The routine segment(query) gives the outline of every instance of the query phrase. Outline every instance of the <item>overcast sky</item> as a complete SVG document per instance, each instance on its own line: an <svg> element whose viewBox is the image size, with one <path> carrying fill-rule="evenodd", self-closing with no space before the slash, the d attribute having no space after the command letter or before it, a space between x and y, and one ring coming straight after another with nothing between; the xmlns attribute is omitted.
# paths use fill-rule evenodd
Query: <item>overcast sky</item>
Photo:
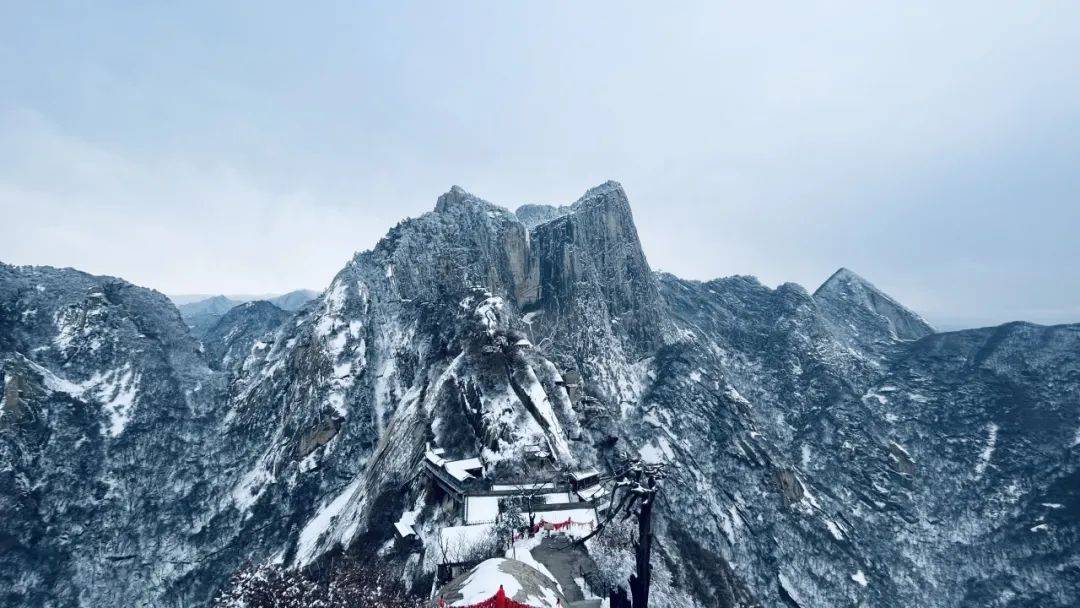
<svg viewBox="0 0 1080 608"><path fill-rule="evenodd" d="M839 266L848 266L944 328L1025 319L1046 322L1080 321L1080 2L982 2L965 3L744 3L508 3L338 4L253 2L222 9L217 3L4 2L0 17L0 261L71 266L175 293L255 293L324 287L354 251L370 248L397 220L426 212L453 183L510 209L527 202L571 203L589 187L612 178L624 184L652 267L694 279L753 273L769 286L794 280L811 290Z"/></svg>

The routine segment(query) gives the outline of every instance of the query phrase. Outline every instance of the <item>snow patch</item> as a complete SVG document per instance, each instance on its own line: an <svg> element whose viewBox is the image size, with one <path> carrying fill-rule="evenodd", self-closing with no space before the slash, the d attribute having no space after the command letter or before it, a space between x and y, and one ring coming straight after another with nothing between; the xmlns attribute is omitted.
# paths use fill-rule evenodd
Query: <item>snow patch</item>
<svg viewBox="0 0 1080 608"><path fill-rule="evenodd" d="M656 445L650 442L639 449L639 454L642 460L648 463L659 463L674 460L675 455L668 441L665 437L660 436L655 438Z"/></svg>
<svg viewBox="0 0 1080 608"><path fill-rule="evenodd" d="M785 574L779 573L777 578L782 589L794 603L802 608L804 608L811 605L804 600L801 593L795 587Z"/></svg>
<svg viewBox="0 0 1080 608"><path fill-rule="evenodd" d="M980 478L984 473L990 462L995 449L999 428L997 424L991 422L986 426L987 437L983 448L979 455L975 468L976 478Z"/></svg>
<svg viewBox="0 0 1080 608"><path fill-rule="evenodd" d="M234 504L239 511L246 512L253 506L263 492L266 483L270 481L272 477L267 469L261 464L245 474L238 484L235 486L231 494Z"/></svg>
<svg viewBox="0 0 1080 608"><path fill-rule="evenodd" d="M411 535L415 535L415 530L413 527L422 509L406 510L394 525L399 535L403 538L407 537Z"/></svg>
<svg viewBox="0 0 1080 608"><path fill-rule="evenodd" d="M362 481L362 477L358 477L329 503L323 503L316 514L305 526L299 536L294 564L301 566L309 564L317 556L317 550L322 539L358 489Z"/></svg>
<svg viewBox="0 0 1080 608"><path fill-rule="evenodd" d="M465 498L465 524L487 524L494 523L496 518L499 514L499 497L495 496L471 496Z"/></svg>
<svg viewBox="0 0 1080 608"><path fill-rule="evenodd" d="M96 374L86 381L76 384L54 374L45 368L27 360L35 370L42 375L44 383L49 390L65 393L82 401L88 397L99 402L108 419L103 429L104 434L112 438L118 437L123 432L130 420L133 409L138 399L138 385L142 376L134 371L130 363L126 363L123 367Z"/></svg>
<svg viewBox="0 0 1080 608"><path fill-rule="evenodd" d="M322 338L329 336L332 331L336 328L338 320L337 317L344 308L347 294L347 287L344 281L335 281L323 297L322 308L319 320L315 328L315 333L317 337Z"/></svg>
<svg viewBox="0 0 1080 608"><path fill-rule="evenodd" d="M102 401L103 408L109 418L109 423L106 430L109 436L115 438L123 432L130 420L132 411L138 396L137 385L139 378L131 369L129 363L120 374L114 373L113 381L103 384L98 390L98 396Z"/></svg>
<svg viewBox="0 0 1080 608"><path fill-rule="evenodd" d="M831 519L825 519L824 521L830 533L836 541L844 541L844 536L841 531L837 524L835 524Z"/></svg>
<svg viewBox="0 0 1080 608"><path fill-rule="evenodd" d="M561 592L565 593L565 591L552 573L548 570L546 566L535 559L532 555L532 550L540 545L544 537L543 535L536 535L532 537L526 536L524 539L514 542L512 546L506 553L506 558L516 559L531 566L547 577ZM584 590L584 586L579 587Z"/></svg>
<svg viewBox="0 0 1080 608"><path fill-rule="evenodd" d="M523 588L520 582L511 575L500 568L504 560L496 558L482 562L471 571L468 578L460 591L463 597L450 606L466 606L483 602L496 593L501 585L507 597L512 597L519 593ZM530 600L529 604L536 600Z"/></svg>

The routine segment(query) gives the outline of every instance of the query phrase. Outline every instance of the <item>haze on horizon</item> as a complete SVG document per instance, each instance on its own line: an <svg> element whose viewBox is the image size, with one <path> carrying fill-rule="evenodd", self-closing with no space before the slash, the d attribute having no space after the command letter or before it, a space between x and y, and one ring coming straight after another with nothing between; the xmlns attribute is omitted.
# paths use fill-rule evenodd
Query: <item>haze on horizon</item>
<svg viewBox="0 0 1080 608"><path fill-rule="evenodd" d="M770 286L793 280L812 290L841 265L853 269L942 329L1022 319L1045 323L1080 322L1080 78L1080 4L1066 2L864 3L721 5L709 1L662 8L650 3L410 5L330 3L303 13L282 2L226 7L206 2L148 6L109 2L81 3L7 3L0 10L0 211L5 219L0 262L63 266L116 276L169 293L265 293L324 287L354 252L369 248L397 221L432 210L436 197L454 184L510 209L524 203L567 203L608 178L624 184L652 267L696 280L751 273Z"/></svg>

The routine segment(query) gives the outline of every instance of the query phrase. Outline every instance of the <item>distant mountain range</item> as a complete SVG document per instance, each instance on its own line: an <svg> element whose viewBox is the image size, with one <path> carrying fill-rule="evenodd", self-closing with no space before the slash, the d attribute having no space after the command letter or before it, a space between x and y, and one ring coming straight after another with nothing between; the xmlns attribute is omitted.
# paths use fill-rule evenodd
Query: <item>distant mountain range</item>
<svg viewBox="0 0 1080 608"><path fill-rule="evenodd" d="M179 310L181 315L196 336L201 337L215 325L230 310L243 303L257 301L265 301L286 312L294 312L299 310L310 301L319 295L316 291L301 289L278 295L250 296L235 295L229 296L221 295L207 296L183 295L169 296Z"/></svg>

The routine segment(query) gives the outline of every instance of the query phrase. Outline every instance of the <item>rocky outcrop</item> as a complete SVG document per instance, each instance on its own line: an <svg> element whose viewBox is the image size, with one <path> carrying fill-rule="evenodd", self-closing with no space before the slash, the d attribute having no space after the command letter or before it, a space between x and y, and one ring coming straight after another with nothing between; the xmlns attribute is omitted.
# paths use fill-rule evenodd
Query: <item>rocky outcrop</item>
<svg viewBox="0 0 1080 608"><path fill-rule="evenodd" d="M215 379L174 307L160 294L108 277L95 277L68 269L0 266L0 367L5 403L0 420L0 543L0 603L15 605L128 605L153 601L161 591L148 581L171 581L184 562L196 559L206 548L189 534L202 508L203 490L217 472L205 459L219 413Z"/></svg>
<svg viewBox="0 0 1080 608"><path fill-rule="evenodd" d="M879 290L868 281L846 268L840 268L813 293L823 315L832 325L837 333L848 341L868 348L875 344L885 344L898 340L911 341L933 334L934 330L922 318Z"/></svg>
<svg viewBox="0 0 1080 608"><path fill-rule="evenodd" d="M514 601L539 608L556 608L568 606L568 602L556 585L549 577L526 563L511 559L492 559L483 562L474 569L461 575L448 583L436 592L436 596L448 605L456 603L476 604L494 597L502 586L505 597ZM439 606L438 601L432 601L429 605L433 608Z"/></svg>
<svg viewBox="0 0 1080 608"><path fill-rule="evenodd" d="M526 204L520 206L515 210L515 214L518 220L522 223L530 230L537 226L572 212L570 206L557 206L537 204Z"/></svg>
<svg viewBox="0 0 1080 608"><path fill-rule="evenodd" d="M270 298L266 301L285 311L291 312L295 312L301 309L311 301L318 297L319 293L308 289L300 289Z"/></svg>
<svg viewBox="0 0 1080 608"><path fill-rule="evenodd" d="M211 366L216 369L223 369L243 364L254 351L265 351L271 347L275 331L293 315L266 301L252 301L233 307L213 326L203 334L202 339L206 355Z"/></svg>

